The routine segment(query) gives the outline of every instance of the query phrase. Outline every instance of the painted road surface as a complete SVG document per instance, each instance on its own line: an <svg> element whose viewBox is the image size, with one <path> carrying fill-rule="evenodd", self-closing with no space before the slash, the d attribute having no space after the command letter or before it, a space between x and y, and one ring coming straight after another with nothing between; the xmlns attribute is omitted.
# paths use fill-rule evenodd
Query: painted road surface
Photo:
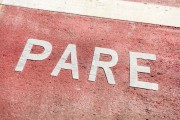
<svg viewBox="0 0 180 120"><path fill-rule="evenodd" d="M176 20L166 15L172 12L171 9L179 13L180 9L178 6L174 7L175 2L164 4L170 12L166 13L163 12L164 8L159 1L160 10L166 16L166 20L161 20L159 16L154 22L148 24L149 19L142 19L142 22L133 17L132 21L121 19L120 17L115 19L107 19L109 15L105 14L104 17L95 17L65 13L58 11L32 9L15 2L10 5L1 5L0 10L0 65L0 119L5 120L176 120L180 119L180 78L179 74L180 70L180 27ZM42 60L36 60L28 59L24 65L23 70L16 69L27 44L30 39L42 40L48 42L52 48L51 52L44 52L47 56ZM97 48L103 48L114 51L116 57L113 57L109 54L100 54L98 61L104 61L108 63L114 59L118 58L116 64L110 68L116 84L109 84L108 77L111 73L107 73L101 68L97 68L95 81L89 80L89 78L93 64L94 56L96 56L95 52ZM131 64L134 63L130 52L143 53L137 61L137 65L150 68L150 73L138 72L138 80L142 82L154 83L158 85L158 90L146 89L130 85L131 80L131 76L134 72L130 74L132 69ZM76 52L77 64L77 71L78 77L73 75L72 69L61 69L57 75L53 76L52 73L58 62L62 58L67 63L71 63L76 59L70 59L75 54L67 55L67 58L62 57L65 52L68 45L74 44L77 49L71 49L72 53ZM34 59L40 58L42 53L47 49L39 45L33 45L29 52L29 54L39 54ZM152 60L141 59L143 54L148 54L155 55L156 59ZM178 15L172 13L172 17L179 19ZM155 1L150 4L154 9L154 6L157 1ZM138 2L127 2L136 6ZM148 10L145 12L149 13L152 12ZM9 0L4 0L4 4ZM35 7L39 5L40 4L34 4ZM23 59L27 57L25 53ZM15 4L19 4L17 7Z"/></svg>

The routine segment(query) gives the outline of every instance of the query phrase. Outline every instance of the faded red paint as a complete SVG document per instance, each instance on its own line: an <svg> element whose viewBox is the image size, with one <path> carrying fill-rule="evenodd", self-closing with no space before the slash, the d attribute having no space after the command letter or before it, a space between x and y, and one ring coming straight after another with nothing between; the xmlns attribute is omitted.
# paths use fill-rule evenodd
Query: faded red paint
<svg viewBox="0 0 180 120"><path fill-rule="evenodd" d="M3 6L0 13L0 54L1 58L0 67L0 117L4 120L35 120L39 119L46 120L67 120L71 119L80 120L102 119L105 120L157 120L165 119L167 120L180 119L180 86L179 74L180 70L180 56L179 52L180 44L179 40L180 36L180 28L166 27L155 25L145 24L123 21L80 16L61 13L14 7ZM103 70L99 69L96 82L88 82L88 76L95 47L101 47L113 49L119 54L119 62L113 69L116 82L115 86L108 84ZM151 74L139 74L139 78L141 78L145 81L154 82L159 84L159 90L155 91L129 87L129 51L149 53L156 54L158 60L152 61L139 60L140 65L150 66L151 70ZM48 59L41 61L28 61L23 72L15 72L14 70L28 38L34 38L48 41L53 45L53 49L52 53ZM72 80L71 71L63 69L57 77L49 76L54 68L66 47L70 43L76 44L78 57L80 80ZM42 53L42 48L34 47L33 53ZM106 57L101 60L109 59Z"/></svg>

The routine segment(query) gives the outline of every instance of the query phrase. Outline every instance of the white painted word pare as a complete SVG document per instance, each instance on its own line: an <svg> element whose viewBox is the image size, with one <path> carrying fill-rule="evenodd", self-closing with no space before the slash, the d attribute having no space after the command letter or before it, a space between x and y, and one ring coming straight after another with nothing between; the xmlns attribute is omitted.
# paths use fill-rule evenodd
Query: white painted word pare
<svg viewBox="0 0 180 120"><path fill-rule="evenodd" d="M118 61L118 56L117 52L111 49L96 47L95 48L94 54L93 58L90 72L88 81L95 81L97 72L97 69L100 68L104 69L107 79L108 83L111 84L115 84L115 80L111 69L110 68L116 65ZM52 45L48 42L43 40L32 39L28 39L21 56L15 69L15 71L22 71L25 65L27 60L36 60L34 61L42 60L46 59L51 53L52 49ZM154 83L140 81L138 78L138 72L150 73L150 69L149 67L139 66L137 64L137 59L156 60L156 55L136 52L129 52L130 58L130 85L131 87L135 87L147 89L152 90L158 90L158 84ZM61 70L62 69L68 69L72 71L72 75L73 79L79 79L78 64L77 58L76 45L74 44L69 44L65 50L57 64L53 70L51 74L53 76L57 76ZM38 46L42 46L44 49L43 53L39 54L35 54L31 53L31 51L34 45ZM100 61L100 54L106 54L111 56L112 60L108 62L102 61ZM66 63L66 61L69 55L71 56L71 63Z"/></svg>

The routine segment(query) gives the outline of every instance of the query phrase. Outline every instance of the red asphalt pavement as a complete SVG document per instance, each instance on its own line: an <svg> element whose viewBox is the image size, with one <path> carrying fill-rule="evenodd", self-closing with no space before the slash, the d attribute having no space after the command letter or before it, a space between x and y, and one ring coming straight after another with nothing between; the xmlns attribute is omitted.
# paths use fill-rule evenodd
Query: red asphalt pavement
<svg viewBox="0 0 180 120"><path fill-rule="evenodd" d="M176 120L180 119L180 68L180 28L162 26L124 21L67 14L63 13L43 11L2 5L0 13L0 99L0 119L3 120ZM88 79L95 47L101 47L115 50L118 54L119 60L116 66L112 68L113 73L116 81L115 85L108 84L104 71L102 69L98 69L96 80L95 82L89 82ZM139 73L139 79L150 82L159 84L159 90L157 91L134 88L129 86L129 51L155 54L158 59L154 61L144 60L138 60L138 65L147 66L151 69L151 74ZM27 61L23 72L16 72L15 68L22 53L24 46L29 38L41 39L50 42L53 47L51 55L46 59L42 61ZM62 70L56 78L50 75L55 66L63 53L68 44L76 44L80 79L76 80L72 79L71 70ZM33 47L32 53L41 53L43 50L40 46ZM112 59L108 56L101 55L101 61L108 61Z"/></svg>

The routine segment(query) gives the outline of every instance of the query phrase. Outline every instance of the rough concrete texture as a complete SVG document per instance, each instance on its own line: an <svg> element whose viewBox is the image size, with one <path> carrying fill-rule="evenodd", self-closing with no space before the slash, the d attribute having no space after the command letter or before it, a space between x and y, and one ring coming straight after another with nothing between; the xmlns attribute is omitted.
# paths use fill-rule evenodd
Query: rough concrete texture
<svg viewBox="0 0 180 120"><path fill-rule="evenodd" d="M180 70L180 28L168 27L124 21L97 18L74 15L15 7L3 6L0 13L0 54L1 58L0 67L0 119L3 120L176 120L180 119L180 78L179 74ZM89 82L88 77L95 47L101 47L113 49L118 53L119 57L118 64L112 69L116 80L116 85L112 85L108 84L103 70L98 68L98 74L95 82ZM145 81L153 82L159 84L159 90L157 91L129 87L129 51L157 54L157 61L138 60L139 65L149 66L152 72L149 74L140 73L139 78ZM49 41L53 46L52 54L46 59L42 61L28 61L23 72L15 72L14 70L28 38L34 38ZM67 70L62 70L58 76L54 77L50 75L66 47L70 43L76 44L78 57L80 80L72 80L71 71ZM40 47L34 47L32 53L40 53L44 50ZM102 56L101 60L110 60L109 56Z"/></svg>
<svg viewBox="0 0 180 120"><path fill-rule="evenodd" d="M180 7L180 0L127 0L129 1L140 2L147 3L156 4L163 5L176 7Z"/></svg>

